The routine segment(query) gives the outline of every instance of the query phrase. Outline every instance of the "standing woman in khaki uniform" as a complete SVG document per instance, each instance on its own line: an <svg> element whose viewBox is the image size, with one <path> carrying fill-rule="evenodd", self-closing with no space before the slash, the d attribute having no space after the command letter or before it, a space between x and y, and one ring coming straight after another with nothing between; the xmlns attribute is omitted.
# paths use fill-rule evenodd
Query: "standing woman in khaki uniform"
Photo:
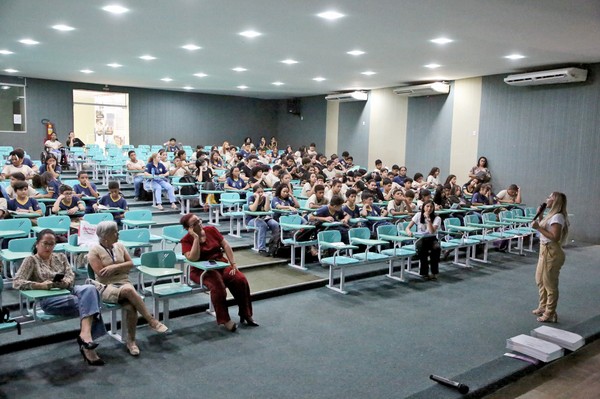
<svg viewBox="0 0 600 399"><path fill-rule="evenodd" d="M538 316L537 321L554 323L558 321L556 310L559 294L558 286L560 270L565 260L565 255L562 248L567 239L569 223L567 213L567 199L565 193L554 192L546 199L546 204L550 211L541 221L533 220L532 227L540 232L540 246L539 257L536 272L536 281L539 291L539 306L531 312Z"/></svg>

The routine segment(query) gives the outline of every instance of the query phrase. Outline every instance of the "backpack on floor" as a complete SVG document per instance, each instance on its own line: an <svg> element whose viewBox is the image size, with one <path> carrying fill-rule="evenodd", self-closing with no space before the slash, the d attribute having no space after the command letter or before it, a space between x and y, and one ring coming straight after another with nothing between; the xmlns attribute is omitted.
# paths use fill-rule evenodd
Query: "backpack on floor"
<svg viewBox="0 0 600 399"><path fill-rule="evenodd" d="M273 257L282 258L289 258L291 254L291 247L283 245L281 240L280 235L274 235L270 240L268 244L268 250L269 256Z"/></svg>
<svg viewBox="0 0 600 399"><path fill-rule="evenodd" d="M153 192L151 191L146 190L144 187L144 185L141 185L140 188L139 196L138 200L141 201L153 201Z"/></svg>

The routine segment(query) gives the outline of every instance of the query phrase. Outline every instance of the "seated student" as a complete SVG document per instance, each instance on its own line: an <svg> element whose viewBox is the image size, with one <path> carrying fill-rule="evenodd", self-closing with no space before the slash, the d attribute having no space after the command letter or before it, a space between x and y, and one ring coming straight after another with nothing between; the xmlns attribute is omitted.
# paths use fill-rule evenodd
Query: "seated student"
<svg viewBox="0 0 600 399"><path fill-rule="evenodd" d="M8 201L10 198L6 192L4 188L4 186L0 185L0 219L5 219L8 215L8 211L7 204L8 206Z"/></svg>
<svg viewBox="0 0 600 399"><path fill-rule="evenodd" d="M79 200L78 196L73 195L73 188L68 185L61 185L59 190L60 194L52 208L52 212L57 215L59 211L66 211L71 218L77 212L81 211L85 211L85 206L83 202Z"/></svg>
<svg viewBox="0 0 600 399"><path fill-rule="evenodd" d="M342 208L342 210L345 214L349 216L350 219L360 218L360 208L356 204L356 200L357 194L356 190L352 189L348 189L346 192L346 201Z"/></svg>
<svg viewBox="0 0 600 399"><path fill-rule="evenodd" d="M299 207L298 201L290 193L289 187L285 184L280 184L275 191L274 195L271 201L271 209L276 210L287 211L291 213L295 213ZM281 217L281 212L274 212L274 216L275 221L279 221L280 215Z"/></svg>
<svg viewBox="0 0 600 399"><path fill-rule="evenodd" d="M412 189L413 179L408 177L404 179L404 184L401 188L403 191L406 196L407 191L412 191ZM413 192L414 194L414 191Z"/></svg>
<svg viewBox="0 0 600 399"><path fill-rule="evenodd" d="M476 178L472 178L466 183L462 186L462 191L464 196L467 197L472 197L476 192L479 188L479 180Z"/></svg>
<svg viewBox="0 0 600 399"><path fill-rule="evenodd" d="M300 196L306 198L307 198L313 195L315 186L317 183L317 174L313 172L313 173L308 174L308 179L306 179L304 185L303 183L302 190Z"/></svg>
<svg viewBox="0 0 600 399"><path fill-rule="evenodd" d="M169 170L169 174L170 176L181 177L191 174L191 172L187 165L183 161L180 157L175 157L174 160L173 164Z"/></svg>
<svg viewBox="0 0 600 399"><path fill-rule="evenodd" d="M422 209L423 204L433 199L430 191L427 189L423 189L419 191L417 203L417 209Z"/></svg>
<svg viewBox="0 0 600 399"><path fill-rule="evenodd" d="M274 220L272 216L254 216L248 215L246 218L246 225L257 228L258 236L258 246L259 254L266 256L268 255L266 241L267 230L270 230L272 238L279 236L279 224ZM264 211L266 212L271 210L271 204L268 196L260 185L256 185L253 189L253 193L247 200L249 210L254 212L259 211Z"/></svg>
<svg viewBox="0 0 600 399"><path fill-rule="evenodd" d="M394 177L393 181L400 185L401 186L405 186L405 181L408 179L407 174L407 170L406 166L402 166L397 168L398 172L398 174ZM397 167L397 165L393 165L395 166ZM392 169L394 170L394 166ZM411 181L412 183L412 179L410 179Z"/></svg>
<svg viewBox="0 0 600 399"><path fill-rule="evenodd" d="M438 167L433 167L430 171L428 175L426 180L427 182L427 188L431 189L435 188L441 184L441 182L439 179L440 172L440 168Z"/></svg>
<svg viewBox="0 0 600 399"><path fill-rule="evenodd" d="M7 198L16 198L16 193L13 187L14 182L19 181L27 182L24 174L20 172L14 172L10 177L10 185L6 189ZM29 186L28 191L28 196L34 198L38 196L39 192L33 188L34 187Z"/></svg>
<svg viewBox="0 0 600 399"><path fill-rule="evenodd" d="M265 182L269 188L273 188L276 183L279 182L280 176L283 168L279 165L275 165L267 172L263 172ZM268 168L268 164L267 166L264 168Z"/></svg>
<svg viewBox="0 0 600 399"><path fill-rule="evenodd" d="M273 186L273 190L277 190L278 187L283 184L284 185L288 186L288 189L292 192L293 192L293 188L291 182L292 178L291 174L282 170L281 174L280 175L280 180L276 182Z"/></svg>
<svg viewBox="0 0 600 399"><path fill-rule="evenodd" d="M375 179L371 179L367 182L366 186L363 191L372 195L374 199L375 202L380 202L384 201L384 196L377 186L377 183Z"/></svg>
<svg viewBox="0 0 600 399"><path fill-rule="evenodd" d="M175 193L174 192L174 187L169 183L168 179L169 173L166 164L159 160L159 156L157 153L153 153L149 158L144 175L153 179L148 183L154 194L155 203L157 204L154 206L160 210L164 209L162 205L162 191L166 191L172 209L177 209ZM164 155L166 158L166 153L162 149Z"/></svg>
<svg viewBox="0 0 600 399"><path fill-rule="evenodd" d="M401 189L397 189L393 191L392 200L388 204L387 208L388 214L392 216L407 215L413 211L412 205L412 200L407 199Z"/></svg>
<svg viewBox="0 0 600 399"><path fill-rule="evenodd" d="M170 140L169 141L164 143L163 145L165 146L165 151L170 152L176 152L180 150L179 146L178 146L175 138L170 138Z"/></svg>
<svg viewBox="0 0 600 399"><path fill-rule="evenodd" d="M29 197L27 193L29 187L27 183L23 181L16 181L13 186L16 194L16 198L7 201L7 210L19 213L37 213L41 216L43 216L42 212L36 199ZM34 223L36 219L32 219L32 223Z"/></svg>
<svg viewBox="0 0 600 399"><path fill-rule="evenodd" d="M97 204L110 208L118 208L124 211L128 210L127 202L120 192L120 187L118 181L110 181L108 185L109 193L101 197ZM124 216L124 212L120 213L113 213L114 220L120 227L122 224L122 220ZM93 208L97 209L98 205Z"/></svg>
<svg viewBox="0 0 600 399"><path fill-rule="evenodd" d="M245 192L249 187L248 183L241 178L240 173L240 168L237 166L232 167L224 185L224 189L231 191L236 191L240 193L240 198L245 198Z"/></svg>
<svg viewBox="0 0 600 399"><path fill-rule="evenodd" d="M314 192L308 199L306 203L306 208L317 209L328 204L328 200L325 197L325 187L321 184L317 184L314 188Z"/></svg>
<svg viewBox="0 0 600 399"><path fill-rule="evenodd" d="M436 216L433 201L430 200L425 202L420 212L414 215L411 221L407 226L405 231L408 236L413 236L411 229L415 224L417 227L417 232L425 236L416 241L415 246L417 255L420 261L420 273L421 277L427 280L437 280L438 270L441 252L441 248L436 236L437 231L442 223L440 217ZM431 275L428 273L431 265Z"/></svg>
<svg viewBox="0 0 600 399"><path fill-rule="evenodd" d="M3 180L16 172L20 172L28 179L32 178L35 173L30 167L25 164L25 158L24 151L20 149L16 149L9 153L10 164L4 166L0 175L0 180Z"/></svg>
<svg viewBox="0 0 600 399"><path fill-rule="evenodd" d="M408 204L410 204L410 208L409 213L413 213L417 212L418 208L415 199L416 196L414 191L410 190L408 190L404 192L404 196L406 200L408 206Z"/></svg>
<svg viewBox="0 0 600 399"><path fill-rule="evenodd" d="M62 173L62 169L60 165L58 165L57 157L52 154L48 154L43 165L40 166L39 170L39 174L43 174L44 172L48 172L52 174L55 179L60 179L61 173Z"/></svg>
<svg viewBox="0 0 600 399"><path fill-rule="evenodd" d="M319 231L323 230L322 223L325 222L340 222L343 224L339 226L330 226L328 230L336 230L340 231L342 238L342 242L349 243L348 233L350 216L342 211L344 201L342 197L336 195L332 197L328 204L321 207L309 215L309 222L316 223L317 229Z"/></svg>
<svg viewBox="0 0 600 399"><path fill-rule="evenodd" d="M511 184L508 188L499 192L496 197L499 202L503 204L521 204L521 192L520 188L515 184Z"/></svg>
<svg viewBox="0 0 600 399"><path fill-rule="evenodd" d="M265 179L264 174L264 170L262 165L257 165L252 168L251 172L251 176L249 180L248 181L248 185L253 189L258 186L262 187L264 190L264 188L268 188L268 185Z"/></svg>
<svg viewBox="0 0 600 399"><path fill-rule="evenodd" d="M335 164L333 160L330 160L326 161L326 167L320 171L328 180L334 179L338 170L335 169Z"/></svg>
<svg viewBox="0 0 600 399"><path fill-rule="evenodd" d="M479 190L475 193L471 199L472 206L488 205L492 205L495 203L494 198L491 191L491 185L485 183L481 184Z"/></svg>
<svg viewBox="0 0 600 399"><path fill-rule="evenodd" d="M453 205L456 204L460 207L470 207L470 201L466 199L464 195L463 194L462 189L459 185L456 185L452 186L452 191L449 197L448 198L449 200Z"/></svg>
<svg viewBox="0 0 600 399"><path fill-rule="evenodd" d="M393 194L393 185L392 180L386 177L382 179L381 186L381 192L383 196L384 201L388 201L392 200Z"/></svg>
<svg viewBox="0 0 600 399"><path fill-rule="evenodd" d="M126 167L128 171L137 171L135 172L129 172L135 174L133 175L134 193L134 200L138 200L140 196L141 190L142 185L144 180L143 173L145 169L145 165L142 161L137 159L137 155L134 150L130 150L128 153L129 158L126 163Z"/></svg>
<svg viewBox="0 0 600 399"><path fill-rule="evenodd" d="M364 192L362 195L362 203L363 205L359 215L364 218L370 217L374 217L387 216L387 209L382 209L378 206L373 204L374 200L373 195L368 192ZM366 226L371 230L371 235L375 236L377 231L377 227L390 224L388 221L382 220L377 221L369 220L366 222Z"/></svg>
<svg viewBox="0 0 600 399"><path fill-rule="evenodd" d="M451 184L447 184L443 185L437 185L433 200L436 206L436 210L443 209L449 209L452 204L449 199L451 192Z"/></svg>
<svg viewBox="0 0 600 399"><path fill-rule="evenodd" d="M347 186L343 185L341 181L337 179L333 179L331 182L331 187L327 189L326 190L325 194L325 198L330 201L333 196L339 196L343 198L345 201L345 192L343 191L347 191Z"/></svg>
<svg viewBox="0 0 600 399"><path fill-rule="evenodd" d="M46 194L40 194L37 198L51 198L56 199L59 195L60 184L58 180L49 172L44 172L40 177L41 188L46 190ZM33 185L33 179L32 182Z"/></svg>
<svg viewBox="0 0 600 399"><path fill-rule="evenodd" d="M91 199L83 200L85 207L85 213L94 213L94 209L93 207L97 200L100 196L97 189L95 184L89 181L88 173L82 170L78 172L77 176L79 183L74 185L73 189L76 197L80 199L85 196L86 197L92 197L97 199L95 200Z"/></svg>
<svg viewBox="0 0 600 399"><path fill-rule="evenodd" d="M413 176L412 190L417 192L417 193L423 188L427 186L427 183L424 179L422 174L418 172Z"/></svg>

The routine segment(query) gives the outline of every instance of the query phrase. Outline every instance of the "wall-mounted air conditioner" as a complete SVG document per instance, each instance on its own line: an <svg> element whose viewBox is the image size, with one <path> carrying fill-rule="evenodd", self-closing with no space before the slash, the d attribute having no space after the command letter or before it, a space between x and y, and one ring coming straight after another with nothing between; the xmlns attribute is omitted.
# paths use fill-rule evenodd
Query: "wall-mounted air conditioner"
<svg viewBox="0 0 600 399"><path fill-rule="evenodd" d="M347 102L358 101L367 101L368 97L368 93L364 91L353 91L355 92L344 93L332 94L325 97L327 101Z"/></svg>
<svg viewBox="0 0 600 399"><path fill-rule="evenodd" d="M425 84L412 86L399 87L393 90L394 93L398 95L411 97L426 96L435 95L448 94L451 86L447 83L439 82Z"/></svg>
<svg viewBox="0 0 600 399"><path fill-rule="evenodd" d="M564 68L560 69L533 72L520 74L510 75L504 78L504 82L510 85L517 86L542 85L547 84L555 84L579 82L585 81L587 77L587 70L576 68Z"/></svg>

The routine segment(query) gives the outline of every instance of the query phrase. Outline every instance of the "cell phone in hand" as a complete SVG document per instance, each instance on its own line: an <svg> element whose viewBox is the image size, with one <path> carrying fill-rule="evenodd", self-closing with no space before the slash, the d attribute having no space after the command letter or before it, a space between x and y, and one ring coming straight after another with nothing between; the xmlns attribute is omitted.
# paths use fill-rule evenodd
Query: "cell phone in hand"
<svg viewBox="0 0 600 399"><path fill-rule="evenodd" d="M61 282L64 278L64 274L62 273L58 273L54 276L53 281L55 283Z"/></svg>
<svg viewBox="0 0 600 399"><path fill-rule="evenodd" d="M218 263L214 260L209 260L208 263L210 265L215 265Z"/></svg>

